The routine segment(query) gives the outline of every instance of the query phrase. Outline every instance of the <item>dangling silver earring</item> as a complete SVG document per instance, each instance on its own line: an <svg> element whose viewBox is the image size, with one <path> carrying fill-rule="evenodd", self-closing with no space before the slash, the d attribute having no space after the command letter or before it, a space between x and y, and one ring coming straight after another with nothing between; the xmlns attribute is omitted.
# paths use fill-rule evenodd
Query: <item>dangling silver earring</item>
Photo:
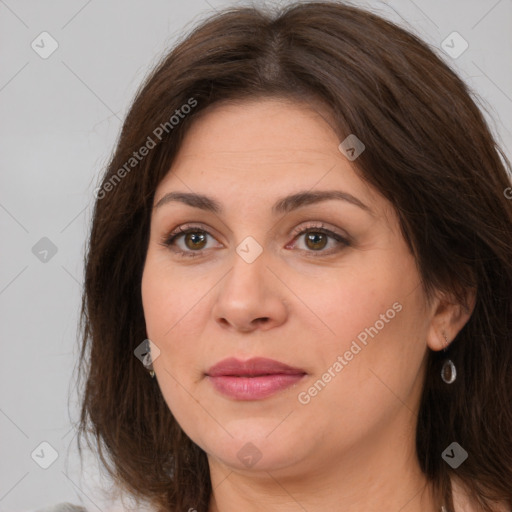
<svg viewBox="0 0 512 512"><path fill-rule="evenodd" d="M447 359L443 364L441 371L441 377L444 382L448 384L449 384L453 383L456 379L456 368L453 362L449 359Z"/></svg>
<svg viewBox="0 0 512 512"><path fill-rule="evenodd" d="M457 374L455 365L450 359L446 359L443 364L441 371L441 377L444 382L448 384L453 383L456 379ZM446 341L446 345L443 351L446 352L448 345L448 340L445 334L443 334Z"/></svg>

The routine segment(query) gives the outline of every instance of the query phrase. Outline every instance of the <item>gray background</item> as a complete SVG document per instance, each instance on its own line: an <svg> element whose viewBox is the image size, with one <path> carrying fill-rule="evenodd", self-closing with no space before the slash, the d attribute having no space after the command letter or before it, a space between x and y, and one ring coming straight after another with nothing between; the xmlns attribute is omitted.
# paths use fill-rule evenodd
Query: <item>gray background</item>
<svg viewBox="0 0 512 512"><path fill-rule="evenodd" d="M93 192L118 135L124 117L139 83L164 51L191 25L224 6L242 4L217 0L153 0L146 2L82 0L64 1L0 0L0 220L2 244L0 266L0 303L2 347L0 401L0 511L28 511L61 501L81 502L90 510L115 511L124 509L120 502L108 503L100 491L111 487L94 458L87 457L81 474L72 423L77 417L73 372L77 358L77 324L82 275L83 253L94 200ZM355 2L405 26L435 47L479 96L491 114L486 116L498 141L510 157L512 122L512 0L414 0L391 0L387 2ZM442 41L455 30L469 43L469 48L456 59L442 53ZM51 47L48 39L37 38L45 30L58 42L58 49L45 60L30 46L34 40L45 52ZM51 463L51 450L40 442L48 442L58 453L58 458L45 470L36 463ZM45 236L57 250L54 255Z"/></svg>

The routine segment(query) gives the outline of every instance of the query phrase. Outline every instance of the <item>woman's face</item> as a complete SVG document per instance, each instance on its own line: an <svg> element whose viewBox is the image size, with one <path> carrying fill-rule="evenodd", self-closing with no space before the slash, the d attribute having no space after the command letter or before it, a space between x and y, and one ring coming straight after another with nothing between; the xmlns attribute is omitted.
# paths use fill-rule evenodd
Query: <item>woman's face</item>
<svg viewBox="0 0 512 512"><path fill-rule="evenodd" d="M149 244L142 282L142 297L148 337L161 350L153 365L164 399L186 434L208 454L210 463L236 471L276 471L282 475L307 471L319 476L337 461L362 456L368 461L390 461L408 445L414 446L415 413L420 398L428 336L432 336L432 307L427 304L414 260L400 232L397 217L388 201L357 177L351 160L338 149L340 142L327 122L316 112L300 104L271 99L215 107L194 122L171 169L156 190ZM211 367L231 357L241 363L253 358L267 358L288 366L257 363L243 367L229 364L215 372Z"/></svg>

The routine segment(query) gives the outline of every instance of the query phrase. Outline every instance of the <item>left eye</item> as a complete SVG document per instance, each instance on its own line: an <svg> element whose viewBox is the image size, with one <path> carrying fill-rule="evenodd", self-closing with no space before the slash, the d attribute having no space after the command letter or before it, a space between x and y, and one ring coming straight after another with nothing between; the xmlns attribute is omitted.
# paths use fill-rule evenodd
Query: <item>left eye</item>
<svg viewBox="0 0 512 512"><path fill-rule="evenodd" d="M320 227L312 227L304 230L297 234L294 240L297 240L305 236L304 241L306 249L300 248L301 250L305 250L308 252L319 252L323 254L332 252L332 249L335 251L340 249L349 245L348 240L333 231ZM324 251L330 239L334 241L334 248L331 247L331 250Z"/></svg>

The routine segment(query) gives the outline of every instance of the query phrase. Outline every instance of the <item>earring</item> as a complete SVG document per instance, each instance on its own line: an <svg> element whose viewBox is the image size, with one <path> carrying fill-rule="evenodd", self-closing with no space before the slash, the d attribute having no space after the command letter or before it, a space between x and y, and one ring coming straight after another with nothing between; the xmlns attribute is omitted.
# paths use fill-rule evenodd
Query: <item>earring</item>
<svg viewBox="0 0 512 512"><path fill-rule="evenodd" d="M456 379L457 374L455 365L450 359L446 359L443 364L441 371L441 377L444 382L448 384L453 383ZM446 345L443 351L446 352L449 343L447 338L445 334L443 334L446 341Z"/></svg>
<svg viewBox="0 0 512 512"><path fill-rule="evenodd" d="M153 378L154 378L155 374L152 363L152 359L151 354L149 341L148 339L147 346L147 352L144 356L142 361L144 366L148 371L149 375Z"/></svg>

